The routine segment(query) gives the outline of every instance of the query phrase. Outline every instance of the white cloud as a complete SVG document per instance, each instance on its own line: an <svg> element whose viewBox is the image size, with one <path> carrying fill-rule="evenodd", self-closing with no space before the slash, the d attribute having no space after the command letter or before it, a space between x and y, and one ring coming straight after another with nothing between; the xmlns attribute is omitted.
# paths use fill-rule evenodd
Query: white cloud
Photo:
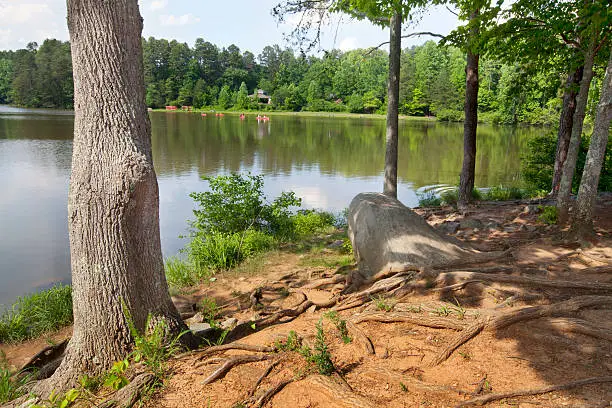
<svg viewBox="0 0 612 408"><path fill-rule="evenodd" d="M150 8L153 11L165 9L168 3L168 1L166 0L155 0L151 3Z"/></svg>
<svg viewBox="0 0 612 408"><path fill-rule="evenodd" d="M190 13L179 16L169 15L160 15L160 22L162 26L182 26L186 25L193 24L200 22L200 18L195 16Z"/></svg>
<svg viewBox="0 0 612 408"><path fill-rule="evenodd" d="M53 13L48 4L40 3L34 3L10 4L0 0L0 22L4 24L19 24L31 22L42 15L52 15Z"/></svg>
<svg viewBox="0 0 612 408"><path fill-rule="evenodd" d="M357 38L353 37L347 37L342 39L338 46L339 50L346 51L354 49L359 48Z"/></svg>

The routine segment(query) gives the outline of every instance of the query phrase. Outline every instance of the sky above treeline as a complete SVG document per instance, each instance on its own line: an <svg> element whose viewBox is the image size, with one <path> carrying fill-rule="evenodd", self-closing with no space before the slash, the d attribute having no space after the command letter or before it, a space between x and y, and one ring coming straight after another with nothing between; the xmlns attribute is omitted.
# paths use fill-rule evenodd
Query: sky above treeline
<svg viewBox="0 0 612 408"><path fill-rule="evenodd" d="M144 21L143 36L178 40L193 45L196 38L202 38L220 47L226 47L233 43L243 51L248 50L258 55L265 46L275 44L290 46L283 36L290 33L297 19L289 17L284 24L277 24L270 11L280 0L233 0L223 1L201 0L140 0L139 4ZM46 38L69 39L66 23L66 0L0 0L0 50L23 48L30 42L42 43ZM334 48L346 50L376 46L388 39L388 32L367 22L352 20L345 16L337 15L332 18L322 37L321 48L326 50ZM403 32L430 31L445 35L457 26L457 17L445 8L437 7L423 14L418 21L405 28ZM421 44L432 37L403 39L403 47Z"/></svg>

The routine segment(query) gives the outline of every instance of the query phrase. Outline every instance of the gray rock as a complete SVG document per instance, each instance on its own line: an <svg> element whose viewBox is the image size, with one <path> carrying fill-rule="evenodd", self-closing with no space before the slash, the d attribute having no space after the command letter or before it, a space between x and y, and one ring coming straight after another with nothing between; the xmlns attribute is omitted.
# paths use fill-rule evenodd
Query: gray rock
<svg viewBox="0 0 612 408"><path fill-rule="evenodd" d="M237 325L238 321L238 319L232 317L227 319L221 323L221 328L226 329L224 330L231 329Z"/></svg>
<svg viewBox="0 0 612 408"><path fill-rule="evenodd" d="M185 319L185 322L187 325L192 324L198 323L202 323L204 322L204 318L202 314L199 312L195 314L195 315L188 319Z"/></svg>
<svg viewBox="0 0 612 408"><path fill-rule="evenodd" d="M445 221L445 222L441 224L438 226L438 230L446 234L455 234L458 230L460 226L461 225L457 222L451 221Z"/></svg>
<svg viewBox="0 0 612 408"><path fill-rule="evenodd" d="M338 248L342 246L344 241L342 240L337 240L333 242L330 244L326 246L329 248Z"/></svg>
<svg viewBox="0 0 612 408"><path fill-rule="evenodd" d="M443 265L458 261L463 258L472 258L476 253L462 242L444 234L431 226L420 216L397 200L379 193L361 193L354 198L350 204L348 217L349 227L348 234L352 244L356 259L360 268L360 273L366 277L373 275L381 271L393 268L402 268L409 265L418 267Z"/></svg>
<svg viewBox="0 0 612 408"><path fill-rule="evenodd" d="M495 221L491 220L485 224L485 229L492 230L496 230L500 229L500 224Z"/></svg>
<svg viewBox="0 0 612 408"><path fill-rule="evenodd" d="M538 205L530 204L528 205L526 205L523 210L523 214L531 215L540 213L541 211Z"/></svg>
<svg viewBox="0 0 612 408"><path fill-rule="evenodd" d="M477 229L475 228L481 229L483 228L483 224L480 220L476 219L463 219L460 223L460 228L463 229Z"/></svg>
<svg viewBox="0 0 612 408"><path fill-rule="evenodd" d="M192 324L188 324L189 329L192 331L194 335L203 337L214 330L209 323L193 323Z"/></svg>

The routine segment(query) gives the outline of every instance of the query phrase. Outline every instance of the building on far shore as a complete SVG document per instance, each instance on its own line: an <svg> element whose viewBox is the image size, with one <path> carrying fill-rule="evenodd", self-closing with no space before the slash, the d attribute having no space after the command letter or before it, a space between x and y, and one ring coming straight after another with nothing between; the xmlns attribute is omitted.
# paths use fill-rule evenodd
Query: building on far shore
<svg viewBox="0 0 612 408"><path fill-rule="evenodd" d="M248 96L251 97L249 98L256 99L258 103L265 104L271 104L272 100L271 96L268 95L265 90L259 89L253 94Z"/></svg>

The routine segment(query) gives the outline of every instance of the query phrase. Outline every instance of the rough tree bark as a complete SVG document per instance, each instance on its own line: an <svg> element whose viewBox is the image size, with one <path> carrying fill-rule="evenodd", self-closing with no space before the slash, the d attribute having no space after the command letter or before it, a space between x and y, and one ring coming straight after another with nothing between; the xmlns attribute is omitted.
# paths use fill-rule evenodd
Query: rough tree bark
<svg viewBox="0 0 612 408"><path fill-rule="evenodd" d="M563 167L557 199L558 219L558 223L561 225L568 223L570 199L572 187L572 182L575 171L580 144L587 104L590 85L593 77L593 65L596 52L595 41L593 40L584 55L583 76L580 84L580 88L576 100L576 106L572 126L571 138L565 162Z"/></svg>
<svg viewBox="0 0 612 408"><path fill-rule="evenodd" d="M464 129L464 152L463 163L460 178L460 185L458 195L458 199L459 205L463 207L472 200L472 192L474 187L475 173L476 145L478 98L478 94L479 80L478 76L479 70L479 54L469 50L467 53L466 78L466 89L464 110L465 114ZM476 25L470 29L470 38L475 39L479 34L479 30ZM470 17L470 21L474 19L479 15L479 10L475 10Z"/></svg>
<svg viewBox="0 0 612 408"><path fill-rule="evenodd" d="M557 146L556 150L554 168L550 196L556 198L558 191L562 173L562 169L566 159L571 137L571 133L576 104L576 98L583 73L583 66L579 66L574 72L569 73L564 89L562 108L559 124Z"/></svg>
<svg viewBox="0 0 612 408"><path fill-rule="evenodd" d="M158 187L151 154L151 130L145 102L141 40L142 20L136 0L67 0L68 23L73 61L75 114L73 156L68 205L74 312L74 332L61 365L51 378L36 388L40 394L69 386L82 372L97 373L110 367L113 362L125 357L133 341L126 323L123 306L129 311L136 327L143 331L149 313L155 319L164 319L173 332L185 327L169 296L164 273L159 230Z"/></svg>
<svg viewBox="0 0 612 408"><path fill-rule="evenodd" d="M601 95L596 114L593 132L582 176L576 203L576 209L573 221L572 229L578 236L587 236L593 232L592 220L594 207L597 195L599 179L605 157L606 147L608 141L610 125L612 118L612 51L611 51L602 87Z"/></svg>
<svg viewBox="0 0 612 408"><path fill-rule="evenodd" d="M397 199L397 178L398 156L398 113L399 91L400 65L401 43L401 26L402 16L400 12L396 12L390 19L390 42L389 65L388 99L386 129L386 143L384 183L383 194Z"/></svg>

